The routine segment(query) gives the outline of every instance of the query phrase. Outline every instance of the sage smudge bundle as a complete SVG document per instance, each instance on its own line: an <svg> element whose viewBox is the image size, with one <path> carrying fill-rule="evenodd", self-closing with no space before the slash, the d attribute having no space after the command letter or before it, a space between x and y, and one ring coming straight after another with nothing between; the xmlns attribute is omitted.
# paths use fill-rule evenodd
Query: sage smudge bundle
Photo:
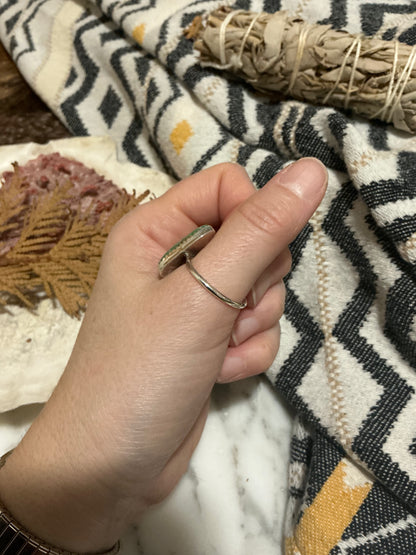
<svg viewBox="0 0 416 555"><path fill-rule="evenodd" d="M205 18L197 17L187 31L187 36L195 41L194 47L199 51L202 65L230 71L247 81L256 89L264 93L306 101L318 105L326 105L350 110L369 119L375 118L391 123L398 129L412 133L416 132L416 48L396 41L385 41L332 29L329 25L310 24L283 11L272 14L251 12L223 7L212 12Z"/></svg>

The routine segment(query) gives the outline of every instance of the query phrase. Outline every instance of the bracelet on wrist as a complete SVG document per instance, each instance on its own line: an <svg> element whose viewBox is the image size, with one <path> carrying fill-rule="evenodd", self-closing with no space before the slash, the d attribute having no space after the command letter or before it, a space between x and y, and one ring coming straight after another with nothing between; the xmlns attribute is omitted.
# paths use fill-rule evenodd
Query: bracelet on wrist
<svg viewBox="0 0 416 555"><path fill-rule="evenodd" d="M50 545L32 534L19 524L0 502L0 555L30 555L39 554L44 555L48 554L53 555L80 555L72 552L55 547ZM110 550L104 552L88 555L116 555L120 548L119 540ZM0 469L5 463L7 458L12 452L11 450L0 458Z"/></svg>

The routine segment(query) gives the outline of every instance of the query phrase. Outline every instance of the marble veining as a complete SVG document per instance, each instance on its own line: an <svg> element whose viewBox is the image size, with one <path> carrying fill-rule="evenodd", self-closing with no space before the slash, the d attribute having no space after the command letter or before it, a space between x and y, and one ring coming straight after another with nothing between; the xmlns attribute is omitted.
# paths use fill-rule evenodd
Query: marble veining
<svg viewBox="0 0 416 555"><path fill-rule="evenodd" d="M239 383L219 386L214 390L210 414L200 443L193 457L188 471L175 491L168 500L148 512L138 527L139 554L148 555L276 555L282 553L282 537L287 495L288 460L292 417L286 406L263 378L254 378Z"/></svg>

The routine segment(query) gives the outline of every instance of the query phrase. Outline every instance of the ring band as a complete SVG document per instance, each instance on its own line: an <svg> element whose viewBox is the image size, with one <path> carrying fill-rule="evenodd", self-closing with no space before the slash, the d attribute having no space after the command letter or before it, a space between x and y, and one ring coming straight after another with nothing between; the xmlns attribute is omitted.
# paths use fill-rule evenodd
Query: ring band
<svg viewBox="0 0 416 555"><path fill-rule="evenodd" d="M221 301L233 308L241 310L247 307L247 299L245 299L241 302L234 301L228 297L223 294L205 280L201 274L196 270L191 261L191 256L189 252L185 252L186 261L186 265L189 271L193 277L213 295Z"/></svg>
<svg viewBox="0 0 416 555"><path fill-rule="evenodd" d="M234 301L223 294L205 280L194 267L191 261L192 257L205 246L211 240L215 233L214 227L206 224L195 229L174 245L163 255L158 265L160 279L164 277L183 263L183 259L185 258L187 268L193 277L214 296L229 306L241 310L247 307L247 299L241 302Z"/></svg>

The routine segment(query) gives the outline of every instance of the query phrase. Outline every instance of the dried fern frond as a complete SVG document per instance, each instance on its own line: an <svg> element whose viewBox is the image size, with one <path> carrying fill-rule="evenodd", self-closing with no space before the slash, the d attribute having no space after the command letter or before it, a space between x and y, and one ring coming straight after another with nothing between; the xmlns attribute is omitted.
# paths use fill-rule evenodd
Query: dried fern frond
<svg viewBox="0 0 416 555"><path fill-rule="evenodd" d="M67 226L67 219L71 217L71 213L69 209L63 201L68 198L68 193L72 186L71 182L68 182L64 185L53 189L49 194L37 199L31 209L26 210L25 219L18 239L11 251L5 255L7 260L11 257L15 260L27 257L27 255L36 256L48 251L55 242L57 237L61 236Z"/></svg>
<svg viewBox="0 0 416 555"><path fill-rule="evenodd" d="M25 305L30 308L33 308L33 304L28 295L21 291L27 291L27 285L30 281L32 291L41 284L41 280L36 280L32 274L31 267L28 265L21 264L12 266L8 265L0 265L0 304L4 305L8 304L8 300L10 296L16 297Z"/></svg>
<svg viewBox="0 0 416 555"><path fill-rule="evenodd" d="M77 195L82 199L82 192L88 190L84 183L82 188L68 178L57 180L55 185L34 195L29 183L18 165L14 165L14 176L8 175L7 184L0 189L0 304L6 304L18 300L33 309L35 299L43 294L58 300L66 312L72 316L78 316L85 307L96 278L105 241L113 225L124 215L148 196L149 190L139 196L114 188L114 194L102 202L99 195L85 202L76 203ZM54 154L54 163L61 163Z"/></svg>
<svg viewBox="0 0 416 555"><path fill-rule="evenodd" d="M18 218L25 209L23 202L25 197L24 184L19 175L19 168L17 164L13 164L14 170L10 188L3 188L0 197L0 213L1 217L0 224L0 238L10 231L19 227ZM1 251L1 240L0 242L0 253Z"/></svg>

